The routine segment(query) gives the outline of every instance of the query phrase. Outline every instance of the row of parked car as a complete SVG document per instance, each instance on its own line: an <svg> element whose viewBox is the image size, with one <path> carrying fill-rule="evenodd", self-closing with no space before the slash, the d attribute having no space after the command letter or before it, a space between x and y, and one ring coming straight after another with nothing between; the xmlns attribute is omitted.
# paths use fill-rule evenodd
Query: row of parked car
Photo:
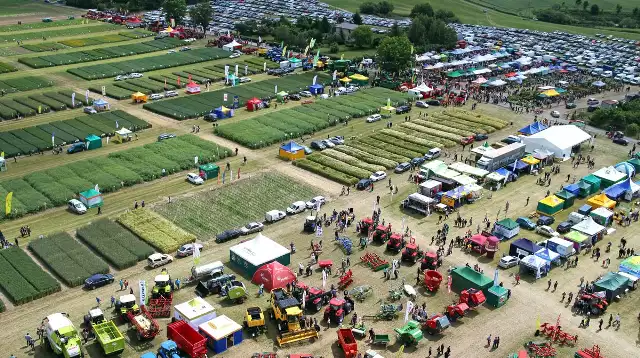
<svg viewBox="0 0 640 358"><path fill-rule="evenodd" d="M313 210L320 207L326 203L326 198L322 196L317 196L308 201L297 201L291 204L285 211L275 210L268 211L265 215L265 222L270 223L284 219L288 215L294 215L305 211L308 209ZM262 231L264 228L264 222L251 222L240 228L229 229L217 235L215 240L217 243L221 243L246 235Z"/></svg>

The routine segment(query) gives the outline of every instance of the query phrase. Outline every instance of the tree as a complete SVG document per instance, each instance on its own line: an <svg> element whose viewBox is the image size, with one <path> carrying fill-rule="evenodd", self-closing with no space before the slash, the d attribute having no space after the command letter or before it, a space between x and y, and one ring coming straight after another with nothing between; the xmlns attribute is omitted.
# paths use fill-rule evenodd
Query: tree
<svg viewBox="0 0 640 358"><path fill-rule="evenodd" d="M625 132L629 137L635 137L637 138L640 133L640 127L639 125L635 123L631 123L626 127Z"/></svg>
<svg viewBox="0 0 640 358"><path fill-rule="evenodd" d="M325 34L330 32L331 30L331 25L325 15L323 17L318 28L321 33Z"/></svg>
<svg viewBox="0 0 640 358"><path fill-rule="evenodd" d="M397 23L395 21L391 28L389 34L389 36L394 37L400 36L403 34L403 30Z"/></svg>
<svg viewBox="0 0 640 358"><path fill-rule="evenodd" d="M586 11L587 7L588 9L589 3L588 1L584 1L583 3L582 1L582 6L584 11Z"/></svg>
<svg viewBox="0 0 640 358"><path fill-rule="evenodd" d="M359 8L360 12L360 13L372 15L377 13L378 8L377 4L374 3L370 1L361 4Z"/></svg>
<svg viewBox="0 0 640 358"><path fill-rule="evenodd" d="M411 50L412 44L406 36L399 36L395 37L387 37L382 40L377 50L377 55L383 69L392 72L398 72L406 69L411 66L412 57Z"/></svg>
<svg viewBox="0 0 640 358"><path fill-rule="evenodd" d="M356 28L351 34L351 38L352 38L356 47L363 48L369 48L372 43L374 34L371 27L362 25Z"/></svg>
<svg viewBox="0 0 640 358"><path fill-rule="evenodd" d="M359 12L355 12L352 18L352 22L357 25L362 25L362 18Z"/></svg>
<svg viewBox="0 0 640 358"><path fill-rule="evenodd" d="M394 8L394 5L389 2L385 0L380 2L377 5L377 13L383 15L387 15L393 12Z"/></svg>
<svg viewBox="0 0 640 358"><path fill-rule="evenodd" d="M336 20L337 23L340 24L344 22L344 17L341 15L339 15Z"/></svg>
<svg viewBox="0 0 640 358"><path fill-rule="evenodd" d="M184 18L187 12L186 1L184 0L165 0L163 4L163 8L166 14L165 17L168 23L172 17L176 24L180 24Z"/></svg>
<svg viewBox="0 0 640 358"><path fill-rule="evenodd" d="M422 4L418 4L413 7L411 11L410 16L412 18L414 18L420 15L425 15L429 17L433 17L434 15L434 11L430 3L424 3Z"/></svg>
<svg viewBox="0 0 640 358"><path fill-rule="evenodd" d="M616 14L620 15L618 14L620 14L622 10L622 6L619 4L617 4L616 7Z"/></svg>
<svg viewBox="0 0 640 358"><path fill-rule="evenodd" d="M575 2L576 6L580 6L582 2L582 0L575 0Z"/></svg>
<svg viewBox="0 0 640 358"><path fill-rule="evenodd" d="M625 17L619 22L619 26L623 28L635 28L637 27L637 23L634 19L629 17Z"/></svg>
<svg viewBox="0 0 640 358"><path fill-rule="evenodd" d="M600 10L598 5L597 4L593 4L590 9L590 13L595 16L596 14L597 16Z"/></svg>
<svg viewBox="0 0 640 358"><path fill-rule="evenodd" d="M335 42L334 42L330 44L329 48L329 52L332 53L338 53L339 51L339 45Z"/></svg>
<svg viewBox="0 0 640 358"><path fill-rule="evenodd" d="M636 7L632 10L632 15L637 18L640 13L640 8Z"/></svg>
<svg viewBox="0 0 640 358"><path fill-rule="evenodd" d="M209 23L211 22L213 15L213 10L210 5L208 1L207 2L203 2L196 5L190 10L189 14L193 22L197 25L201 26L205 30L205 34Z"/></svg>

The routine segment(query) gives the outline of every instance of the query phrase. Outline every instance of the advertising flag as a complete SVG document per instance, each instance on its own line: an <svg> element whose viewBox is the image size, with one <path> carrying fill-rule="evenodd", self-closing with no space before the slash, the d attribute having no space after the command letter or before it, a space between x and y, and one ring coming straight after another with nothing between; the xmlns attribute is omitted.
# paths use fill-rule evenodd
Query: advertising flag
<svg viewBox="0 0 640 358"><path fill-rule="evenodd" d="M99 186L97 183L94 188L95 191L100 192Z"/></svg>
<svg viewBox="0 0 640 358"><path fill-rule="evenodd" d="M450 275L449 274L447 280L447 285L448 293L451 293L452 280L452 276Z"/></svg>
<svg viewBox="0 0 640 358"><path fill-rule="evenodd" d="M314 45L315 47L316 40L317 39L313 38L310 40L309 49L313 49Z"/></svg>
<svg viewBox="0 0 640 358"><path fill-rule="evenodd" d="M259 37L258 42L258 44L262 43L262 39L260 35Z"/></svg>
<svg viewBox="0 0 640 358"><path fill-rule="evenodd" d="M278 92L278 87L279 86L275 85L275 94L279 93Z"/></svg>
<svg viewBox="0 0 640 358"><path fill-rule="evenodd" d="M285 46L282 51L282 52L281 56L285 56L287 47Z"/></svg>
<svg viewBox="0 0 640 358"><path fill-rule="evenodd" d="M146 305L147 301L147 292L146 281L142 280L139 280L139 293L140 291L139 297L140 301L140 305Z"/></svg>
<svg viewBox="0 0 640 358"><path fill-rule="evenodd" d="M494 273L494 286L498 286L499 284L498 278L499 276L498 269L496 269Z"/></svg>
<svg viewBox="0 0 640 358"><path fill-rule="evenodd" d="M177 78L177 83L178 87L181 87L181 79L179 75Z"/></svg>
<svg viewBox="0 0 640 358"><path fill-rule="evenodd" d="M326 287L327 275L326 271L324 269L322 272L322 287L324 288Z"/></svg>
<svg viewBox="0 0 640 358"><path fill-rule="evenodd" d="M409 316L414 306L414 304L412 301L408 300L406 304L406 309L404 319L405 324L409 319Z"/></svg>
<svg viewBox="0 0 640 358"><path fill-rule="evenodd" d="M71 98L72 102L72 107L75 107L75 92L72 92Z"/></svg>
<svg viewBox="0 0 640 358"><path fill-rule="evenodd" d="M52 142L52 146L55 146L55 132L52 132L52 136L51 138Z"/></svg>
<svg viewBox="0 0 640 358"><path fill-rule="evenodd" d="M85 93L85 101L88 105L89 103L89 90L87 89Z"/></svg>
<svg viewBox="0 0 640 358"><path fill-rule="evenodd" d="M304 56L306 56L308 52L309 48L309 47L308 45L305 49L304 54Z"/></svg>
<svg viewBox="0 0 640 358"><path fill-rule="evenodd" d="M198 265L200 261L200 251L199 246L194 243L194 251L193 253L194 265Z"/></svg>
<svg viewBox="0 0 640 358"><path fill-rule="evenodd" d="M238 74L238 64L236 64L235 67L235 75L237 78Z"/></svg>
<svg viewBox="0 0 640 358"><path fill-rule="evenodd" d="M13 192L9 192L6 196L5 205L5 211L6 215L9 215L11 213L12 203Z"/></svg>
<svg viewBox="0 0 640 358"><path fill-rule="evenodd" d="M317 81L317 77L319 76L315 75L313 78L313 83L311 84L315 85Z"/></svg>

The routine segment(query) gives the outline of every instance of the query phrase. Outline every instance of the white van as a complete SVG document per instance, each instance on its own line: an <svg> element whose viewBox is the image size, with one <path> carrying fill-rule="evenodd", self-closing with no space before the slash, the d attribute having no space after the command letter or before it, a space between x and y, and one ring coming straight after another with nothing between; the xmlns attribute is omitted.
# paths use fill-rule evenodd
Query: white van
<svg viewBox="0 0 640 358"><path fill-rule="evenodd" d="M432 160L437 158L440 157L441 153L441 149L436 147L429 150L424 156L425 159L428 160Z"/></svg>
<svg viewBox="0 0 640 358"><path fill-rule="evenodd" d="M306 203L303 201L297 201L293 203L285 210L289 214L296 214L302 212L306 210Z"/></svg>
<svg viewBox="0 0 640 358"><path fill-rule="evenodd" d="M634 290L638 287L637 286L639 278L635 276L625 272L618 272L618 274L627 278L630 280L629 285L629 289Z"/></svg>
<svg viewBox="0 0 640 358"><path fill-rule="evenodd" d="M570 222L574 225L578 224L579 223L585 219L585 216L576 212L571 212L568 217L566 221Z"/></svg>
<svg viewBox="0 0 640 358"><path fill-rule="evenodd" d="M286 217L286 213L282 211L278 210L270 210L272 211L268 211L265 215L265 221L268 222L275 222L280 220Z"/></svg>

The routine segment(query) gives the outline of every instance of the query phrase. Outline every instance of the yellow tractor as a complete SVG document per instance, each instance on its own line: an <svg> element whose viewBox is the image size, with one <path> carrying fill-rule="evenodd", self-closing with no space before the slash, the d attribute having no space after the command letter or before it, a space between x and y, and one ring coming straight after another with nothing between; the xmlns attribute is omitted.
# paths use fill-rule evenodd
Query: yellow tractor
<svg viewBox="0 0 640 358"><path fill-rule="evenodd" d="M253 337L263 333L266 329L265 321L263 312L261 308L257 307L249 307L246 311L245 316L244 327L251 335Z"/></svg>
<svg viewBox="0 0 640 358"><path fill-rule="evenodd" d="M155 276L155 284L152 290L152 298L167 297L171 296L172 290L172 282L167 270L163 269L160 275Z"/></svg>
<svg viewBox="0 0 640 358"><path fill-rule="evenodd" d="M311 339L318 338L318 332L312 327L308 327L302 328L300 324L300 320L303 314L300 302L295 298L282 289L274 289L271 293L271 297L270 318L275 321L279 333L277 339L279 346L307 339Z"/></svg>

